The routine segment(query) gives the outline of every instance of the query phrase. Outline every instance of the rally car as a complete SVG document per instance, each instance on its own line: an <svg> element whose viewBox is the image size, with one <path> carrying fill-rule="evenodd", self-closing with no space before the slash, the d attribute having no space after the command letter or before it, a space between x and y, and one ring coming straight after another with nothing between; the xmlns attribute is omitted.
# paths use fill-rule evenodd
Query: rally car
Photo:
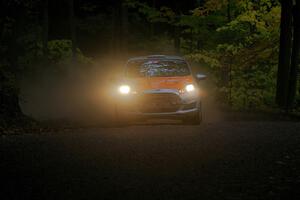
<svg viewBox="0 0 300 200"><path fill-rule="evenodd" d="M161 118L173 118L182 120L184 123L193 124L199 124L202 120L202 113L201 100L199 90L199 80L205 79L206 75L198 74L193 76L190 66L184 58L178 56L150 55L152 56L135 57L128 60L125 66L123 76L117 85L115 98L116 102L115 107L115 116L118 121L126 121L130 119Z"/></svg>

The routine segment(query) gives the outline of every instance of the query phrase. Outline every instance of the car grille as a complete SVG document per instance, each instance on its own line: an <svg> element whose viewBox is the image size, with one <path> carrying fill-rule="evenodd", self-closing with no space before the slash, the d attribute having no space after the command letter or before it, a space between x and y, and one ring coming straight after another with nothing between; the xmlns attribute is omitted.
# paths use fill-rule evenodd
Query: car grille
<svg viewBox="0 0 300 200"><path fill-rule="evenodd" d="M156 93L152 94L142 94L140 98L139 109L140 112L147 113L156 113L171 112L175 112L179 109L181 102L180 98L178 95L170 93Z"/></svg>

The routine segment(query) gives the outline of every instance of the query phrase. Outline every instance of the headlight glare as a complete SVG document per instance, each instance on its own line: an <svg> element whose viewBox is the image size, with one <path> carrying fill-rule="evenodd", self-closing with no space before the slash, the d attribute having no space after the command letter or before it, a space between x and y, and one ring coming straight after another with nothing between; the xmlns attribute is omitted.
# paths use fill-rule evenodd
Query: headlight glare
<svg viewBox="0 0 300 200"><path fill-rule="evenodd" d="M192 92L195 91L195 86L193 84L189 84L185 86L185 90L188 92Z"/></svg>
<svg viewBox="0 0 300 200"><path fill-rule="evenodd" d="M130 93L130 86L126 85L122 85L119 87L119 91L121 94L125 94L125 95Z"/></svg>

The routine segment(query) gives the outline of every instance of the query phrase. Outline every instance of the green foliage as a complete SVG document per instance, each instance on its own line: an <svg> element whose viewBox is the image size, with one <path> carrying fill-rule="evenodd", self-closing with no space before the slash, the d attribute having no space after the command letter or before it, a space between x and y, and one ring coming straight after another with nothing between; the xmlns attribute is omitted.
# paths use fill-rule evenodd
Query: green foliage
<svg viewBox="0 0 300 200"><path fill-rule="evenodd" d="M53 40L48 42L48 59L51 63L52 62L59 64L70 64L72 59L72 42L69 40ZM92 64L92 59L85 56L84 56L80 50L81 49L77 49L76 55L78 64Z"/></svg>
<svg viewBox="0 0 300 200"><path fill-rule="evenodd" d="M255 1L251 0L207 0L204 5L191 11L190 14L181 14L175 12L168 8L154 8L146 4L133 0L129 0L129 5L135 8L146 17L149 22L154 23L158 22L167 24L180 30L179 36L181 39L181 51L191 60L208 64L214 75L214 80L219 90L220 100L225 101L234 108L239 109L260 109L273 105L276 82L276 70L278 55L280 12L280 5L278 1L270 0Z"/></svg>
<svg viewBox="0 0 300 200"><path fill-rule="evenodd" d="M209 49L214 48L217 42L220 35L219 33L215 31L216 28L225 24L224 17L218 15L203 17L192 15L183 15L178 23L181 28L182 47L183 52L187 54L198 50Z"/></svg>
<svg viewBox="0 0 300 200"><path fill-rule="evenodd" d="M148 51L149 52L159 52L163 54L167 54L173 50L173 42L167 35L163 35L159 37L153 37L150 41L146 39L144 40L140 40L140 42L135 44L135 48L139 51L142 52L144 51L146 55Z"/></svg>
<svg viewBox="0 0 300 200"><path fill-rule="evenodd" d="M227 5L229 1L227 0L206 0L203 6L197 8L193 10L193 15L198 16L208 16L217 11L221 10Z"/></svg>
<svg viewBox="0 0 300 200"><path fill-rule="evenodd" d="M20 66L23 66L24 70L35 70L34 68L40 66L42 62L44 66L50 66L56 68L62 69L71 66L72 60L72 42L69 40L53 40L48 42L48 54L46 60L43 54L42 45L39 41L26 40L26 49L25 54L18 58L18 62ZM77 50L77 58L76 62L80 65L88 65L93 63L92 59L87 57L83 55L79 48Z"/></svg>
<svg viewBox="0 0 300 200"><path fill-rule="evenodd" d="M162 22L171 24L175 22L176 15L174 11L173 10L169 8L164 6L159 9L154 8L150 6L145 3L140 2L135 0L127 0L126 3L128 7L133 8L137 8L139 13L145 15L148 21L153 23L158 22Z"/></svg>
<svg viewBox="0 0 300 200"><path fill-rule="evenodd" d="M194 52L187 56L191 59L209 64L216 78L216 84L219 86L220 96L222 98L226 97L227 102L237 109L259 109L273 105L276 83L276 71L278 55L279 34L280 14L280 8L279 4L270 0L259 1L241 0L236 4L235 13L239 14L228 23L215 29L219 36L217 44L214 49L206 49ZM207 16L197 16L202 18Z"/></svg>

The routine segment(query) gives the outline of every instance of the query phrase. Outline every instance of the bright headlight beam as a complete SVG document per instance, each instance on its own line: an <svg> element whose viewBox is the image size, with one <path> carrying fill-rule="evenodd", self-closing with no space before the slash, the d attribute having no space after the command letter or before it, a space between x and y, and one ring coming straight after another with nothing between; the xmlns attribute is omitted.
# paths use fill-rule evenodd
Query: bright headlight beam
<svg viewBox="0 0 300 200"><path fill-rule="evenodd" d="M188 86L187 84L185 88L187 92L190 92L195 91L195 88L193 84L188 84Z"/></svg>
<svg viewBox="0 0 300 200"><path fill-rule="evenodd" d="M119 88L119 92L122 94L129 94L130 90L130 87L127 85L121 85Z"/></svg>

